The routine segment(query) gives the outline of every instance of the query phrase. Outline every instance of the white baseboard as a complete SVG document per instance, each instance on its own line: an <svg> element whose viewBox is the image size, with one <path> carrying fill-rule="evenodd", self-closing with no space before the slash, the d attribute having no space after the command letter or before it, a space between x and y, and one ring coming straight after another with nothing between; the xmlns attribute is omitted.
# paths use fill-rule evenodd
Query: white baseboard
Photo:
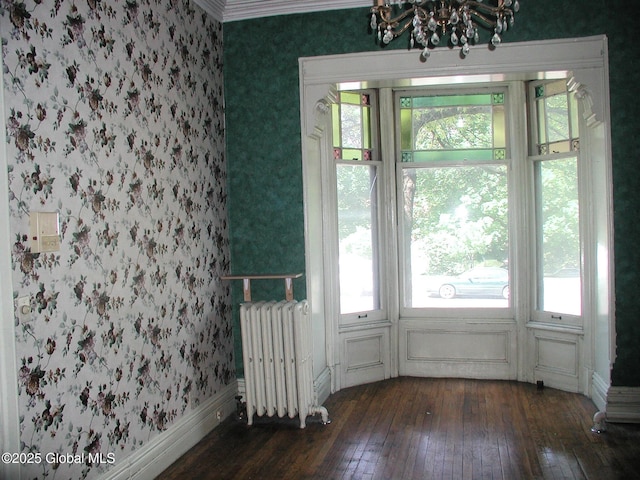
<svg viewBox="0 0 640 480"><path fill-rule="evenodd" d="M153 479L194 446L226 418L235 412L236 406L237 383L233 381L221 391L183 417L163 433L155 437L148 443L134 452L122 461L116 460L116 465L100 477L100 480L149 480Z"/></svg>
<svg viewBox="0 0 640 480"><path fill-rule="evenodd" d="M598 373L594 372L592 376L591 394L591 398L598 410L602 412L606 411L607 407L607 398L608 392L610 387L608 382L603 379Z"/></svg>
<svg viewBox="0 0 640 480"><path fill-rule="evenodd" d="M238 378L237 381L237 388L238 390L237 395L243 398L244 399L246 392L246 386L245 379L243 378Z"/></svg>
<svg viewBox="0 0 640 480"><path fill-rule="evenodd" d="M327 366L317 377L314 382L314 392L316 395L318 405L322 405L327 399L331 393L331 374L330 370Z"/></svg>
<svg viewBox="0 0 640 480"><path fill-rule="evenodd" d="M608 391L607 397L606 414L606 421L614 423L640 423L640 387L621 387L611 386Z"/></svg>

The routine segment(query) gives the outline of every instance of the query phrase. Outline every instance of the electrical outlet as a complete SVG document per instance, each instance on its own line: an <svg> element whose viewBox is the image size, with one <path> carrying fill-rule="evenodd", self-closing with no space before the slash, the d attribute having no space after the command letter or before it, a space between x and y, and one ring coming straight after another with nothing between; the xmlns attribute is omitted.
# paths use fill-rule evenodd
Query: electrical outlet
<svg viewBox="0 0 640 480"><path fill-rule="evenodd" d="M222 417L222 413L219 409L217 412L216 410L216 417L219 422L221 421Z"/></svg>

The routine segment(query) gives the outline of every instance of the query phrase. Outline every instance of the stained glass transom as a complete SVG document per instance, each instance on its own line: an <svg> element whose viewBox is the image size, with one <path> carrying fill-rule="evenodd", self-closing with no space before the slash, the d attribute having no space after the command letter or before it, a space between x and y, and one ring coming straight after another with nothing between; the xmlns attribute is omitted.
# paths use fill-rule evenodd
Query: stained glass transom
<svg viewBox="0 0 640 480"><path fill-rule="evenodd" d="M507 156L505 109L505 94L501 92L489 93L457 94L456 95L400 96L400 120L401 162L459 162L468 161L481 162L505 160Z"/></svg>

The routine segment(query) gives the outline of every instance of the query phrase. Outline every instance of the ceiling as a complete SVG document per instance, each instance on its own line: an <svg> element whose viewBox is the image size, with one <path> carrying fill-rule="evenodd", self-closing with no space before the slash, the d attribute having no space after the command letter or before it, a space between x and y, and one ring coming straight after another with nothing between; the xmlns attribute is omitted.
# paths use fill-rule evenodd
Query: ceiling
<svg viewBox="0 0 640 480"><path fill-rule="evenodd" d="M203 9L214 18L222 22L228 22L263 17L288 14L334 10L369 6L373 6L373 0L193 0Z"/></svg>

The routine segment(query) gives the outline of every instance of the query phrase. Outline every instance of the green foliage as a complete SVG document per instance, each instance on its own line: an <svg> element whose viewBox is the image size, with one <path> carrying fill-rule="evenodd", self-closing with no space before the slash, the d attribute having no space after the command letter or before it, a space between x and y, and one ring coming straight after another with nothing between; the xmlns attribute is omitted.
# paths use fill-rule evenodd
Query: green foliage
<svg viewBox="0 0 640 480"><path fill-rule="evenodd" d="M488 166L405 169L405 177L415 177L415 192L413 204L404 204L406 233L410 235L411 241L422 248L427 262L424 273L433 274L456 274L479 264L488 262L504 264L508 257L507 188L506 167L498 165Z"/></svg>
<svg viewBox="0 0 640 480"><path fill-rule="evenodd" d="M541 161L537 166L537 174L540 186L537 193L540 206L538 223L542 226L543 235L542 254L542 263L544 274L550 274L562 268L578 268L580 264L579 207L578 200L577 167L575 158Z"/></svg>

